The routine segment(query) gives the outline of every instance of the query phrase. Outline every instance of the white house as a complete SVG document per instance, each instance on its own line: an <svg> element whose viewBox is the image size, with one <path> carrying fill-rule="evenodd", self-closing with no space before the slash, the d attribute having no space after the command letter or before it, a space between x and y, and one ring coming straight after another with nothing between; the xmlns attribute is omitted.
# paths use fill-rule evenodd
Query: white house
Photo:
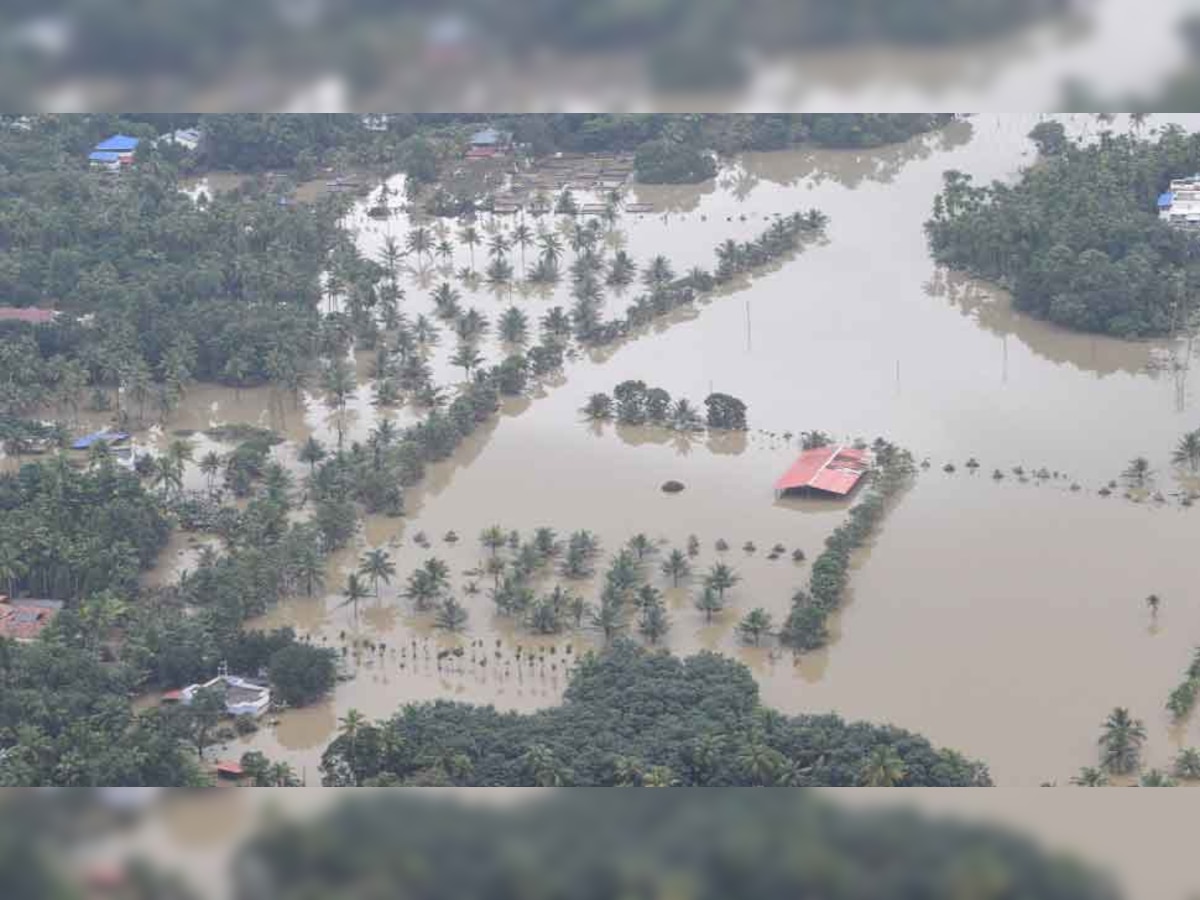
<svg viewBox="0 0 1200 900"><path fill-rule="evenodd" d="M199 130L194 128L180 129L162 136L158 139L158 143L163 144L174 144L181 147L187 151L195 151L199 145L201 140L201 134Z"/></svg>
<svg viewBox="0 0 1200 900"><path fill-rule="evenodd" d="M236 676L230 676L223 670L214 678L202 684L189 685L180 691L179 700L185 705L190 705L199 690L217 690L224 695L226 711L231 715L236 716L244 715L260 716L270 707L270 688Z"/></svg>
<svg viewBox="0 0 1200 900"><path fill-rule="evenodd" d="M1159 218L1169 224L1190 227L1200 227L1200 174L1191 177L1171 181L1169 190L1158 197Z"/></svg>

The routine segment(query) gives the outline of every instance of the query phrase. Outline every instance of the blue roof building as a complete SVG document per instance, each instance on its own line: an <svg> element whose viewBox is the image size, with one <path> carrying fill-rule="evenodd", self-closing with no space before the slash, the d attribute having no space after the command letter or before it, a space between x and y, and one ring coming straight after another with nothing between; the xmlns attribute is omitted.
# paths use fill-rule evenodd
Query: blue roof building
<svg viewBox="0 0 1200 900"><path fill-rule="evenodd" d="M95 146L94 150L99 151L107 151L119 153L126 153L135 151L140 142L138 138L133 137L121 134L116 134L102 141Z"/></svg>
<svg viewBox="0 0 1200 900"><path fill-rule="evenodd" d="M102 441L109 444L121 443L131 436L125 432L106 430L102 430L82 437L73 442L72 448L78 450L89 449L92 445Z"/></svg>
<svg viewBox="0 0 1200 900"><path fill-rule="evenodd" d="M1158 209L1168 209L1173 205L1175 194L1169 191L1161 194L1158 199Z"/></svg>
<svg viewBox="0 0 1200 900"><path fill-rule="evenodd" d="M99 163L116 163L120 161L120 154L114 151L94 151L88 157L89 161Z"/></svg>

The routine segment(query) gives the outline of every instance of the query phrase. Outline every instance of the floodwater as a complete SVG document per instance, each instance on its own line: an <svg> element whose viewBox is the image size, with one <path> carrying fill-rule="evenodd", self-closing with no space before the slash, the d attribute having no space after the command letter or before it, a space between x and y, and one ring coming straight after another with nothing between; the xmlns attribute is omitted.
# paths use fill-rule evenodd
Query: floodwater
<svg viewBox="0 0 1200 900"><path fill-rule="evenodd" d="M292 625L316 642L345 649L347 679L324 704L284 714L257 734L220 752L232 755L252 746L288 761L315 783L320 754L349 708L384 717L406 701L443 697L526 710L558 702L574 658L599 638L587 632L538 639L492 611L487 574L474 574L486 556L477 539L482 528L592 530L610 552L638 531L678 548L694 533L701 542L697 573L722 558L742 576L724 613L709 624L693 606L694 582L668 593L670 650L685 653L714 648L750 665L768 703L790 713L826 711L906 727L987 762L1000 785L1064 784L1081 766L1094 764L1099 724L1115 705L1126 705L1147 724L1149 763L1165 767L1178 746L1200 744L1200 722L1172 729L1162 706L1200 640L1200 609L1189 594L1200 514L1181 505L1181 490L1195 488L1169 465L1169 452L1181 433L1199 426L1193 353L1184 342L1130 343L1071 333L1022 316L996 291L935 269L921 231L945 169L958 168L983 180L1012 177L1034 157L1026 136L1036 116L981 116L898 147L853 152L803 151L739 156L712 183L687 187L636 187L630 196L660 212L622 217L605 244L625 246L640 264L663 252L678 271L712 263L716 243L759 233L775 214L816 206L832 217L826 240L615 347L577 355L560 377L511 402L408 495L405 519L369 518L354 545L331 560L327 596L286 602L254 626ZM790 653L740 646L735 622L755 605L782 619L793 591L807 582L808 564L766 557L775 543L814 556L845 514L844 504L775 500L770 486L797 451L782 435L812 428L848 438L886 435L931 463L855 563L851 594L827 649L794 662ZM693 436L584 423L578 412L587 396L636 377L698 402L712 389L745 399L753 430L745 436ZM299 473L294 444L312 434L333 444L337 417L315 393L296 403L269 390L239 391L197 386L170 421L144 438L160 448L173 432L238 420L275 427L289 440L275 452ZM449 562L457 596L471 612L465 635L444 636L400 598L404 577L430 555ZM374 545L390 549L400 575L354 611L337 596L361 553ZM569 306L568 288L506 292L457 284L464 301L494 320L511 301L537 320L551 305ZM1162 500L1097 494L1138 454L1151 459ZM342 422L347 440L363 440L374 423L368 352L356 359L361 384ZM365 217L366 199L349 219L365 255L376 256L388 232L402 240L409 223L402 215L381 223ZM443 276L435 259L403 274L408 317L432 310L429 293ZM447 331L430 356L438 382L451 385L463 376L448 364L456 340ZM1089 116L1066 117L1073 131L1094 135L1101 126ZM176 572L192 559L184 542L163 559ZM1143 600L1151 592L1163 597L1163 611L1152 621ZM468 248L457 247L446 271L469 265ZM1012 475L1015 466L1058 474L1045 479ZM491 335L481 349L490 363L502 357ZM659 492L667 478L687 484L678 496ZM438 662L437 651L456 645L464 655ZM1172 353L1177 364L1170 372L1151 365ZM593 599L597 584L567 585ZM668 588L652 560L647 566L657 586ZM637 292L607 299L616 311ZM982 467L973 475L963 465L972 456ZM401 425L416 413L389 411ZM497 217L483 231L513 225Z"/></svg>

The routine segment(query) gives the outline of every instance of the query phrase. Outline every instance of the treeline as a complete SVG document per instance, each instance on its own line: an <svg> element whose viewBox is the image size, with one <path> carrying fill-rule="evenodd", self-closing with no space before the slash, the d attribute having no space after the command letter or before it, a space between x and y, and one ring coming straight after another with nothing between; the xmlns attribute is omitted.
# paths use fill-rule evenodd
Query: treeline
<svg viewBox="0 0 1200 900"><path fill-rule="evenodd" d="M706 415L702 418L697 407L684 397L674 401L666 390L658 387L649 387L641 380L628 380L616 386L611 396L604 393L592 394L583 410L586 417L594 421L603 421L615 417L619 423L629 425L651 424L670 427L682 431L696 431L704 424L713 429L747 430L746 404L738 398L722 393L711 393L704 401Z"/></svg>
<svg viewBox="0 0 1200 900"><path fill-rule="evenodd" d="M574 672L562 706L530 714L502 713L490 708L441 701L407 706L391 719L370 724L355 715L323 754L321 770L325 785L445 784L506 786L723 785L853 785L858 784L989 785L986 768L953 752L934 749L925 739L896 728L846 723L834 715L788 717L762 707L754 678L743 664L709 652L685 660L618 641L604 655L588 655Z"/></svg>
<svg viewBox="0 0 1200 900"><path fill-rule="evenodd" d="M879 438L872 446L875 464L872 483L865 495L849 512L848 521L838 527L826 540L825 549L813 562L807 591L799 590L793 597L791 610L779 633L780 642L797 651L816 650L828 642L827 620L841 605L848 582L852 554L873 536L887 511L891 500L911 483L915 468L911 454Z"/></svg>
<svg viewBox="0 0 1200 900"><path fill-rule="evenodd" d="M1171 127L1154 139L1103 132L1095 143L1069 139L1059 123L1041 123L1032 135L1042 151L1039 162L1023 171L1016 185L975 186L968 175L954 171L946 173L944 190L935 200L933 217L925 226L937 262L996 282L1010 290L1018 309L1069 327L1127 338L1168 333L1186 324L1193 312L1190 299L1199 284L1193 236L1158 219L1156 200L1172 179L1200 170L1200 136Z"/></svg>
<svg viewBox="0 0 1200 900"><path fill-rule="evenodd" d="M920 897L924 900L953 900L990 894L1058 900L1117 900L1123 895L1111 878L1073 857L1047 851L1037 840L1007 828L895 809L845 805L811 791L722 791L665 793L560 791L505 804L459 804L406 792L379 792L351 797L312 818L282 817L248 841L234 868L235 898L256 898L266 883L277 900L300 900L313 894L359 896L380 883L403 895L418 894L431 900L466 897L494 900L511 896L517 884L523 896L602 898L669 895L683 888L693 900L715 900L734 896L751 900L817 896L831 900ZM411 855L421 866L399 865Z"/></svg>

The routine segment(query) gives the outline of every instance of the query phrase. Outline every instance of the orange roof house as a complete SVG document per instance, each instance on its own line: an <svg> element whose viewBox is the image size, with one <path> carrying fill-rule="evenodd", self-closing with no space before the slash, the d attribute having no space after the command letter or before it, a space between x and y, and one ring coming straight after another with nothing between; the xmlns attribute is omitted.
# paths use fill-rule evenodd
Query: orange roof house
<svg viewBox="0 0 1200 900"><path fill-rule="evenodd" d="M831 445L804 451L790 468L774 485L777 496L792 491L816 492L844 496L850 493L868 469L870 464L868 451L839 445Z"/></svg>
<svg viewBox="0 0 1200 900"><path fill-rule="evenodd" d="M60 601L37 599L18 599L9 600L0 594L0 638L7 638L26 643L35 640L51 623L63 606Z"/></svg>

